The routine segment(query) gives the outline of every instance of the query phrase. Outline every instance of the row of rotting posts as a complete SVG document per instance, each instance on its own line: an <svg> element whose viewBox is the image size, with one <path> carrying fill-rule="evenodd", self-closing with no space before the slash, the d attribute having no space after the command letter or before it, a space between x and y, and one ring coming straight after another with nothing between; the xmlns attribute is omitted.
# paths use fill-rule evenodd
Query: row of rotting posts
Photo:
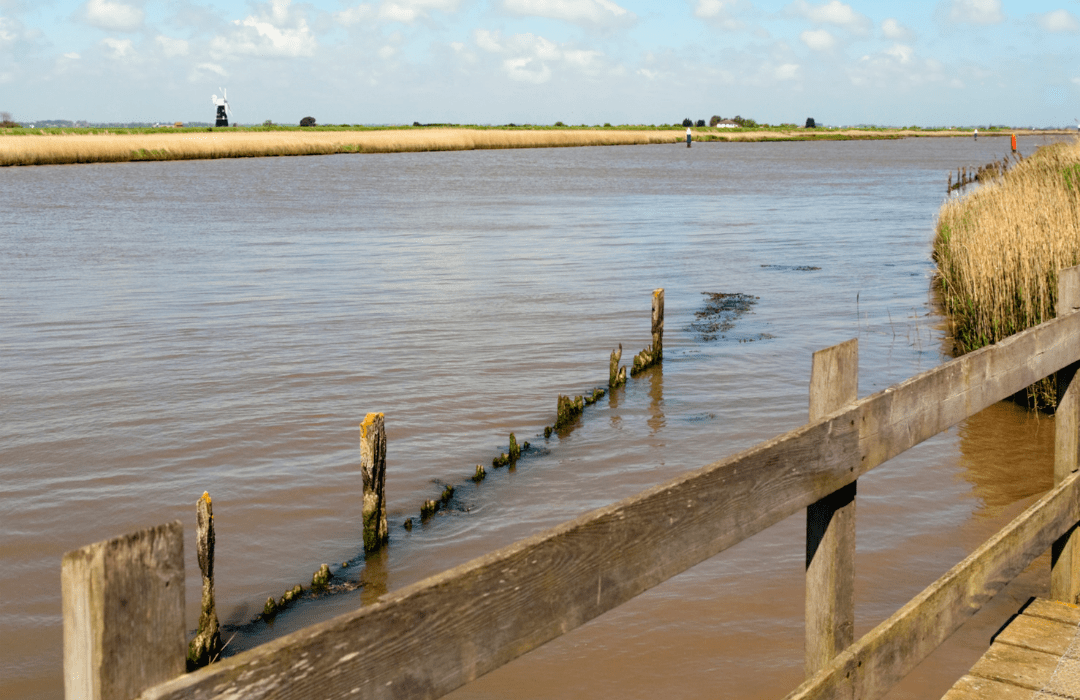
<svg viewBox="0 0 1080 700"><path fill-rule="evenodd" d="M108 610L93 614L94 598L100 601L127 595L123 581L111 581L105 572L111 568L121 568L128 559L150 556L177 559L172 565L174 577L183 578L182 525L177 522L131 536L94 544L66 553L62 566L62 594L65 624L65 664L84 665L93 661L79 657L68 662L69 652L85 649L85 638L102 638L118 622L109 618ZM195 636L187 645L186 664L188 671L208 665L220 657L224 648L214 595L214 566L215 536L212 499L205 491L196 503L196 547L202 582L199 623ZM363 485L362 521L365 554L376 551L389 542L385 489L387 443L384 413L369 413L360 425L361 474ZM635 356L629 373L633 377L661 363L663 351L664 291L661 287L652 293L652 343ZM543 430L545 437L572 424L585 410L608 392L600 387L587 396L558 396L556 422ZM268 597L260 617L268 621L301 598L306 590L299 583L278 598ZM622 344L610 356L608 391L623 386L627 380L626 366L621 366ZM530 443L519 444L511 432L508 452L502 453L492 461L492 467L513 466ZM428 499L421 505L420 518L426 520L451 501L455 487L446 485L439 499ZM332 589L329 565L323 564L313 575L309 591L315 595ZM183 605L182 586L176 586L169 596L172 603ZM483 465L477 465L471 480L478 483L487 475ZM412 530L412 517L404 521L405 529ZM180 589L179 601L175 600L176 589Z"/></svg>
<svg viewBox="0 0 1080 700"><path fill-rule="evenodd" d="M958 167L956 173L956 182L953 181L953 174L950 170L947 186L947 192L953 192L975 183L985 183L1003 176L1010 166L1020 162L1023 158L1015 149L1011 156L1007 155L999 162L992 162L978 167L970 166Z"/></svg>

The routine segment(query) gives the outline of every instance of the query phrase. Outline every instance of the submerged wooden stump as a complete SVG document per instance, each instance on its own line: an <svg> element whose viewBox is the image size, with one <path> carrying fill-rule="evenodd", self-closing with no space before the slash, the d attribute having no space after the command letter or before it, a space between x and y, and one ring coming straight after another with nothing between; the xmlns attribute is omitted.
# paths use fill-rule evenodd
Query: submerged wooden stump
<svg viewBox="0 0 1080 700"><path fill-rule="evenodd" d="M363 538L365 551L375 551L388 541L388 531L385 499L386 439L383 413L368 413L360 427L361 469L363 484Z"/></svg>
<svg viewBox="0 0 1080 700"><path fill-rule="evenodd" d="M214 661L221 651L222 647L219 622L216 612L214 594L214 568L215 532L212 511L212 501L207 491L197 501L197 527L196 536L197 558L202 577L201 609L197 634L188 646L187 665L189 670L205 666Z"/></svg>
<svg viewBox="0 0 1080 700"><path fill-rule="evenodd" d="M618 350L612 350L609 362L609 388L613 389L626 384L626 367L619 367L622 355L622 345L619 343Z"/></svg>
<svg viewBox="0 0 1080 700"><path fill-rule="evenodd" d="M634 358L630 374L634 376L655 365L661 363L663 352L664 295L664 289L660 288L653 291L652 308L652 344L640 352Z"/></svg>

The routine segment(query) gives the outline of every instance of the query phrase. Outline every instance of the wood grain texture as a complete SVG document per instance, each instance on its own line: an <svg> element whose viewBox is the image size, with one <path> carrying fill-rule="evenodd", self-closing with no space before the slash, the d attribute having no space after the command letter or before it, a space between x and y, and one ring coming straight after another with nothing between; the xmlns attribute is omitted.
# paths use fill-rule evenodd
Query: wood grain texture
<svg viewBox="0 0 1080 700"><path fill-rule="evenodd" d="M360 438L361 470L363 493L362 514L364 547L366 552L374 551L382 547L388 540L389 536L386 512L385 483L387 441L385 430L385 419L383 413L368 413L360 426Z"/></svg>
<svg viewBox="0 0 1080 700"><path fill-rule="evenodd" d="M147 691L143 698L209 698L234 695L249 698L432 698L440 696L631 599L642 592L795 513L848 484L873 467L1079 358L1080 314L1070 314L950 362L764 443L384 597L379 603L299 631ZM972 594L946 584L905 606L886 634L864 643L857 658L844 651L822 674L837 664L872 662L880 679L897 679L940 641L924 617L911 617L910 607L929 597L928 607L966 617L984 600L984 591L995 590L1013 575L1013 562L1046 550L1065 517L1076 523L1073 480L1071 476L1019 531L1013 527L995 547L995 556L971 574ZM948 617L940 627L945 637L956 627ZM996 552L1002 547L1010 554L1004 560Z"/></svg>
<svg viewBox="0 0 1080 700"><path fill-rule="evenodd" d="M1025 615L1039 617L1075 625L1080 625L1080 605L1037 598L1023 610Z"/></svg>
<svg viewBox="0 0 1080 700"><path fill-rule="evenodd" d="M1058 404L1055 416L1055 453L1054 476L1056 484L1080 467L1080 380L1076 377L1080 364L1074 363L1058 372ZM1051 598L1070 603L1080 602L1080 530L1074 529L1053 544L1051 558ZM1057 309L1058 316L1073 313L1080 305L1080 266L1059 271Z"/></svg>
<svg viewBox="0 0 1080 700"><path fill-rule="evenodd" d="M965 675L943 696L942 700L1032 700L1032 690L1009 683L1005 683L969 675Z"/></svg>
<svg viewBox="0 0 1080 700"><path fill-rule="evenodd" d="M1060 660L1058 655L1005 644L994 644L971 669L971 675L1014 685L1027 689L1029 693L1043 688L1051 678Z"/></svg>
<svg viewBox="0 0 1080 700"><path fill-rule="evenodd" d="M1063 655L1068 649L1078 630L1077 625L1036 616L1022 614L1013 619L1005 629L995 637L994 644L1007 644L1059 656Z"/></svg>
<svg viewBox="0 0 1080 700"><path fill-rule="evenodd" d="M64 629L64 659L65 697L69 700L130 700L146 688L184 673L186 646L184 582L183 531L180 521L176 521L117 538L89 545L64 555L61 574Z"/></svg>
<svg viewBox="0 0 1080 700"><path fill-rule="evenodd" d="M1080 474L1072 474L970 555L886 620L843 652L828 666L789 695L788 700L835 698L869 700L881 697L1042 552L1080 517Z"/></svg>
<svg viewBox="0 0 1080 700"><path fill-rule="evenodd" d="M854 641L855 544L856 540L855 511L856 482L852 482L807 507L806 538L805 634L805 670L808 678L821 669L838 653ZM813 422L857 400L858 390L858 341L853 339L813 354L809 398L809 420Z"/></svg>

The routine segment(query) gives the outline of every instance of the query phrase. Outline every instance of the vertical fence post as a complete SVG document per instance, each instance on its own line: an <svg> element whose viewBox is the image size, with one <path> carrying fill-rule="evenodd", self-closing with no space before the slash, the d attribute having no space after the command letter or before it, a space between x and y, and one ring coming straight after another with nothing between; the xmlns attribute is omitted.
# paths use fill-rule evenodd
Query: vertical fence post
<svg viewBox="0 0 1080 700"><path fill-rule="evenodd" d="M1055 416L1055 446L1054 483L1059 483L1080 467L1080 378L1077 373L1080 362L1058 371L1058 404ZM1080 603L1080 531L1075 526L1052 545L1051 584L1051 598L1070 603ZM1059 271L1058 279L1057 317L1063 316L1080 310L1080 266Z"/></svg>
<svg viewBox="0 0 1080 700"><path fill-rule="evenodd" d="M185 672L184 565L182 523L175 521L114 539L93 544L64 554L61 571L63 620L65 697L69 700L129 700L149 687L173 679Z"/></svg>
<svg viewBox="0 0 1080 700"><path fill-rule="evenodd" d="M385 501L386 439L383 413L368 413L360 426L361 469L363 485L363 538L365 551L375 551L388 541L388 531Z"/></svg>
<svg viewBox="0 0 1080 700"><path fill-rule="evenodd" d="M857 483L853 482L808 507L806 531L805 670L808 678L826 665L841 651L853 642L854 617L855 496ZM814 421L856 400L858 392L858 339L853 339L813 354L810 390L810 420Z"/></svg>

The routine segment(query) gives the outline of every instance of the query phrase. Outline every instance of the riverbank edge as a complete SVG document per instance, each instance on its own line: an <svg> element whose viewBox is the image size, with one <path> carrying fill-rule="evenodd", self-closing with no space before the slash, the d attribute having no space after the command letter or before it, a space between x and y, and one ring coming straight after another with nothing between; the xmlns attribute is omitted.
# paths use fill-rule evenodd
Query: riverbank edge
<svg viewBox="0 0 1080 700"><path fill-rule="evenodd" d="M204 129L181 129L171 132L154 129L144 133L129 129L83 133L7 130L0 137L0 166L187 160L351 153L389 153L621 145L680 144L686 142L684 129L659 129L560 128L524 129L422 127L374 129L246 129L209 127ZM734 130L704 127L692 129L692 140L699 142L750 142L880 140L908 138L972 137L971 131L948 130L930 131L904 129ZM1018 130L1014 132L985 132L984 137L1010 135L1062 135L1070 132Z"/></svg>

